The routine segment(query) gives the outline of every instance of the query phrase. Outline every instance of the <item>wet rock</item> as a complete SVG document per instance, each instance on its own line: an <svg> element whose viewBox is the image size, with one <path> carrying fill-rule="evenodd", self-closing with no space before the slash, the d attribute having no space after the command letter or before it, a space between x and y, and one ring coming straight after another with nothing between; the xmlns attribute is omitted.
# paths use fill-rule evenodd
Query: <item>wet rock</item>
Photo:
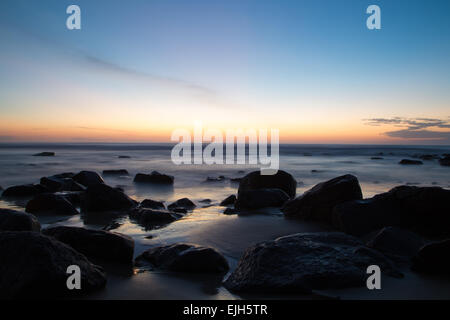
<svg viewBox="0 0 450 320"><path fill-rule="evenodd" d="M140 204L140 206L144 208L155 209L166 209L164 203L159 201L155 201L150 199L144 199Z"/></svg>
<svg viewBox="0 0 450 320"><path fill-rule="evenodd" d="M289 196L282 190L273 188L275 189L262 189L241 191L238 195L237 200L235 204L236 209L257 209L269 207L280 207L289 200Z"/></svg>
<svg viewBox="0 0 450 320"><path fill-rule="evenodd" d="M68 245L77 251L91 258L117 262L128 263L132 262L134 250L134 241L131 237L118 233L101 230L92 230L79 227L58 226L44 229L42 233L48 236L50 236Z"/></svg>
<svg viewBox="0 0 450 320"><path fill-rule="evenodd" d="M377 195L369 199L354 201L349 201L336 206L333 213L333 225L340 230L353 235L363 235L387 226L395 226L408 229L421 234L436 236L450 234L450 200L450 190L443 189L439 187L398 186L392 189L388 192Z"/></svg>
<svg viewBox="0 0 450 320"><path fill-rule="evenodd" d="M229 268L227 261L220 253L213 248L181 243L169 245L152 248L144 252L138 257L136 259L136 263L140 265L148 263L152 266L156 268L178 272L199 273L225 273Z"/></svg>
<svg viewBox="0 0 450 320"><path fill-rule="evenodd" d="M274 189L274 188L283 190L289 197L294 197L296 192L297 183L293 176L286 172L279 169L276 174L272 175L261 175L259 171L255 171L250 173L243 177L239 184L238 193L238 199L239 197L239 193L250 190L263 189Z"/></svg>
<svg viewBox="0 0 450 320"><path fill-rule="evenodd" d="M419 251L417 255L413 258L413 262L412 269L417 272L432 274L443 274L450 275L450 238L442 241L431 243L422 247Z"/></svg>
<svg viewBox="0 0 450 320"><path fill-rule="evenodd" d="M132 157L124 155L119 155L118 158L121 159L129 159Z"/></svg>
<svg viewBox="0 0 450 320"><path fill-rule="evenodd" d="M381 157L371 157L371 160L382 160L385 158Z"/></svg>
<svg viewBox="0 0 450 320"><path fill-rule="evenodd" d="M1 263L0 270L0 298L4 299L19 298L58 298L90 292L104 288L106 281L106 277L102 268L89 262L85 256L59 241L36 232L23 231L17 232L6 231L0 233L0 259ZM81 290L68 290L66 283L68 277L67 268L72 265L77 265L81 272Z"/></svg>
<svg viewBox="0 0 450 320"><path fill-rule="evenodd" d="M79 213L76 209L64 196L47 193L43 193L36 196L27 203L25 211L29 213L44 214L67 215L75 215Z"/></svg>
<svg viewBox="0 0 450 320"><path fill-rule="evenodd" d="M385 227L379 232L367 243L367 246L377 250L388 256L393 256L406 257L410 258L416 255L419 250L426 242L419 236L413 232L395 227Z"/></svg>
<svg viewBox="0 0 450 320"><path fill-rule="evenodd" d="M8 209L0 209L0 231L34 231L39 232L41 228L40 223L34 215L19 211Z"/></svg>
<svg viewBox="0 0 450 320"><path fill-rule="evenodd" d="M441 166L450 166L450 155L448 155L444 157L440 159L439 158L439 162Z"/></svg>
<svg viewBox="0 0 450 320"><path fill-rule="evenodd" d="M235 195L231 195L229 196L220 203L220 206L225 206L234 205L237 199Z"/></svg>
<svg viewBox="0 0 450 320"><path fill-rule="evenodd" d="M263 242L252 246L245 251L239 262L237 267L224 283L225 287L231 291L236 292L281 293L307 293L314 289L340 288L365 286L367 277L366 269L370 265L378 265L385 274L396 277L403 276L392 265L390 261L381 254L365 246L356 238L342 233L334 232L324 233L303 233L282 237L272 241Z"/></svg>
<svg viewBox="0 0 450 320"><path fill-rule="evenodd" d="M135 201L129 197L124 193L116 189L104 184L95 184L88 187L86 191L84 196L81 201L81 206L82 210L87 211L118 211L127 210L137 205L136 201Z"/></svg>
<svg viewBox="0 0 450 320"><path fill-rule="evenodd" d="M172 222L180 218L176 213L163 210L157 210L142 208L135 208L129 212L130 218L134 220L139 224L147 228L164 225Z"/></svg>
<svg viewBox="0 0 450 320"><path fill-rule="evenodd" d="M136 174L135 179L134 177L134 182L139 183L143 183L162 184L168 184L172 185L174 182L174 177L169 175L158 173L160 172L154 171L150 173L152 174L146 174L140 173Z"/></svg>
<svg viewBox="0 0 450 320"><path fill-rule="evenodd" d="M82 171L71 178L75 181L87 187L98 184L104 184L104 181L100 175L95 172L89 171Z"/></svg>
<svg viewBox="0 0 450 320"><path fill-rule="evenodd" d="M190 199L186 198L181 198L183 199L179 199L173 203L169 205L168 204L168 209L173 210L171 209L179 208L183 208L187 210L191 210L195 208L196 206Z"/></svg>
<svg viewBox="0 0 450 320"><path fill-rule="evenodd" d="M47 157L51 156L55 156L55 153L53 152L42 152L40 153L35 154L32 156L43 156Z"/></svg>
<svg viewBox="0 0 450 320"><path fill-rule="evenodd" d="M129 175L128 171L124 169L120 169L116 170L103 170L103 174L104 176L108 175L119 176L124 176Z"/></svg>
<svg viewBox="0 0 450 320"><path fill-rule="evenodd" d="M236 178L230 178L230 182L235 183L240 183L242 181L243 177L238 177Z"/></svg>
<svg viewBox="0 0 450 320"><path fill-rule="evenodd" d="M102 228L102 230L109 231L114 230L120 227L122 224L117 222L113 222L109 224Z"/></svg>
<svg viewBox="0 0 450 320"><path fill-rule="evenodd" d="M237 214L240 212L237 209L233 208L227 208L222 212L227 215L232 215Z"/></svg>
<svg viewBox="0 0 450 320"><path fill-rule="evenodd" d="M171 211L177 213L182 214L186 214L188 211L184 208L174 207L176 208L171 208Z"/></svg>
<svg viewBox="0 0 450 320"><path fill-rule="evenodd" d="M66 191L84 191L85 187L82 185L73 180L71 177L67 177L63 175L56 175L48 177L42 177L40 180L40 184L44 186L50 190L51 192Z"/></svg>
<svg viewBox="0 0 450 320"><path fill-rule="evenodd" d="M399 164L404 165L422 165L423 163L423 162L419 160L403 159L399 162Z"/></svg>
<svg viewBox="0 0 450 320"><path fill-rule="evenodd" d="M335 206L346 201L362 199L362 192L357 178L352 175L344 175L318 184L297 198L286 203L282 210L287 217L291 217L319 221L327 223L332 223L332 211Z"/></svg>
<svg viewBox="0 0 450 320"><path fill-rule="evenodd" d="M47 188L41 185L35 184L30 184L26 185L19 185L10 187L5 190L2 194L3 197L31 197L38 194L49 191Z"/></svg>

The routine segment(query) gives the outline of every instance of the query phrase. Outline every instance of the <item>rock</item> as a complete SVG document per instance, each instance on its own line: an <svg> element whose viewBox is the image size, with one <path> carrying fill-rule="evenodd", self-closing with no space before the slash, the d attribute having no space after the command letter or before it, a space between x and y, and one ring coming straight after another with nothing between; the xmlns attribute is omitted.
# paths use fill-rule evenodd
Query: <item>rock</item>
<svg viewBox="0 0 450 320"><path fill-rule="evenodd" d="M181 208L177 207L176 208L172 208L171 211L177 213L182 214L186 214L188 212L185 208Z"/></svg>
<svg viewBox="0 0 450 320"><path fill-rule="evenodd" d="M377 250L388 256L394 256L406 257L410 258L416 255L419 250L425 243L421 237L414 233L407 230L402 229L395 227L386 227L376 234L374 238L370 240L367 244L367 246Z"/></svg>
<svg viewBox="0 0 450 320"><path fill-rule="evenodd" d="M131 263L133 259L134 247L134 241L131 237L118 233L101 230L92 230L79 227L57 226L42 230L43 234L50 236L68 245L77 251L91 258L126 263Z"/></svg>
<svg viewBox="0 0 450 320"><path fill-rule="evenodd" d="M157 210L142 208L135 208L129 212L130 218L134 220L139 224L147 228L164 225L172 222L178 219L180 217L176 214L168 211L162 210Z"/></svg>
<svg viewBox="0 0 450 320"><path fill-rule="evenodd" d="M235 183L240 183L242 181L243 177L238 177L236 178L230 178L230 182Z"/></svg>
<svg viewBox="0 0 450 320"><path fill-rule="evenodd" d="M443 274L450 275L450 238L442 241L431 243L422 247L419 251L417 255L413 258L413 262L412 269L417 272L439 275L437 274Z"/></svg>
<svg viewBox="0 0 450 320"><path fill-rule="evenodd" d="M97 172L87 171L82 171L71 178L75 181L87 187L98 184L104 184L104 181L101 176L96 173Z"/></svg>
<svg viewBox="0 0 450 320"><path fill-rule="evenodd" d="M0 233L0 299L25 298L41 299L46 298L59 298L63 296L76 295L104 288L106 281L106 276L102 269L88 261L85 256L77 252L70 247L54 239L35 232L22 231L18 232L5 231ZM66 283L68 277L67 268L72 265L76 265L80 268L81 280L81 290L68 290Z"/></svg>
<svg viewBox="0 0 450 320"><path fill-rule="evenodd" d="M418 155L415 155L415 157L420 158L420 159L428 161L431 160L439 159L439 156L436 154L422 154Z"/></svg>
<svg viewBox="0 0 450 320"><path fill-rule="evenodd" d="M41 228L40 223L34 215L19 211L8 209L0 209L0 231L34 231L39 232Z"/></svg>
<svg viewBox="0 0 450 320"><path fill-rule="evenodd" d="M150 173L152 174L146 174L140 173L136 174L135 179L134 177L134 182L139 183L144 183L163 184L168 184L172 185L174 182L174 177L169 175L162 174L156 171L154 171Z"/></svg>
<svg viewBox="0 0 450 320"><path fill-rule="evenodd" d="M353 235L363 235L387 226L395 226L411 230L420 234L436 236L449 234L450 232L450 190L443 189L439 187L398 186L392 189L388 192L377 195L372 198L362 200L345 202L335 207L333 213L333 225L340 230Z"/></svg>
<svg viewBox="0 0 450 320"><path fill-rule="evenodd" d="M119 155L118 158L121 159L129 159L132 157L124 155Z"/></svg>
<svg viewBox="0 0 450 320"><path fill-rule="evenodd" d="M109 175L113 175L124 176L129 175L128 171L124 169L120 169L116 170L103 170L103 174L104 176Z"/></svg>
<svg viewBox="0 0 450 320"><path fill-rule="evenodd" d="M41 185L35 184L29 184L27 185L19 185L10 187L5 190L2 194L3 197L31 197L40 193L46 192L50 191L47 188Z"/></svg>
<svg viewBox="0 0 450 320"><path fill-rule="evenodd" d="M382 160L385 158L381 157L371 157L371 160Z"/></svg>
<svg viewBox="0 0 450 320"><path fill-rule="evenodd" d="M402 159L399 163L399 164L404 165L422 165L423 163L422 161L418 160Z"/></svg>
<svg viewBox="0 0 450 320"><path fill-rule="evenodd" d="M51 192L66 191L84 191L85 187L82 185L73 180L72 178L68 177L64 177L60 175L54 175L56 176L44 177L40 179L40 184L44 186L50 190Z"/></svg>
<svg viewBox="0 0 450 320"><path fill-rule="evenodd" d="M295 196L296 192L297 183L293 176L286 172L279 169L275 175L261 175L259 171L255 171L250 173L243 177L239 184L238 193L238 199L239 197L239 193L250 190L261 189L271 189L275 188L283 190L287 195L291 198Z"/></svg>
<svg viewBox="0 0 450 320"><path fill-rule="evenodd" d="M450 166L450 155L448 155L444 157L440 159L439 158L439 162L441 166Z"/></svg>
<svg viewBox="0 0 450 320"><path fill-rule="evenodd" d="M232 215L237 214L240 212L234 208L227 208L222 212L227 215Z"/></svg>
<svg viewBox="0 0 450 320"><path fill-rule="evenodd" d="M47 214L64 215L75 215L79 213L73 205L64 196L47 193L43 193L36 196L27 203L25 211L29 213Z"/></svg>
<svg viewBox="0 0 450 320"><path fill-rule="evenodd" d="M51 156L55 156L55 153L53 152L42 152L40 153L35 154L32 156L47 156L45 157Z"/></svg>
<svg viewBox="0 0 450 320"><path fill-rule="evenodd" d="M205 199L198 201L201 203L210 204L212 202L211 199Z"/></svg>
<svg viewBox="0 0 450 320"><path fill-rule="evenodd" d="M332 211L335 206L346 201L362 199L362 192L357 178L352 175L344 175L318 184L297 198L286 203L282 210L287 217L291 217L319 221L327 223L332 223Z"/></svg>
<svg viewBox="0 0 450 320"><path fill-rule="evenodd" d="M289 200L289 196L282 190L273 188L274 189L262 189L241 191L238 195L237 200L235 204L236 209L259 209L267 207L280 207Z"/></svg>
<svg viewBox="0 0 450 320"><path fill-rule="evenodd" d="M177 243L170 245L157 247L149 249L136 258L136 263L141 264L149 263L154 267L161 269L178 272L199 273L225 273L229 268L227 261L222 255L213 248L181 243Z"/></svg>
<svg viewBox="0 0 450 320"><path fill-rule="evenodd" d="M104 184L93 184L87 188L84 196L81 201L81 206L82 210L91 211L118 211L127 210L137 205L135 201L129 197L124 193L116 189Z"/></svg>
<svg viewBox="0 0 450 320"><path fill-rule="evenodd" d="M225 206L234 205L237 199L235 195L231 195L229 196L220 203L220 206Z"/></svg>
<svg viewBox="0 0 450 320"><path fill-rule="evenodd" d="M246 249L236 268L223 284L229 291L238 292L279 293L308 293L312 290L319 289L340 288L366 286L367 272L367 267L371 265L379 265L384 274L396 277L403 276L392 265L390 261L381 254L363 245L357 238L338 232L322 232L318 233L303 233L282 237L272 241L263 242Z"/></svg>
<svg viewBox="0 0 450 320"><path fill-rule="evenodd" d="M179 208L183 208L187 210L191 210L195 208L196 206L190 199L186 198L182 198L169 205L168 204L168 209L173 210L171 209Z"/></svg>
<svg viewBox="0 0 450 320"><path fill-rule="evenodd" d="M140 204L140 206L144 208L157 209L166 209L164 203L162 202L156 201L149 199L144 199Z"/></svg>
<svg viewBox="0 0 450 320"><path fill-rule="evenodd" d="M209 177L209 175L205 181L206 182L220 182L226 180L226 177L222 175L218 177Z"/></svg>

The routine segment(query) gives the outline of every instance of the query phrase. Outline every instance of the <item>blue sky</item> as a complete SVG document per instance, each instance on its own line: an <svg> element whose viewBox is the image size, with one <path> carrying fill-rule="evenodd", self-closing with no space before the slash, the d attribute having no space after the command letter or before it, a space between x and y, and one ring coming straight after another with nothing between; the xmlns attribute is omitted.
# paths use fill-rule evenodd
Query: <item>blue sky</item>
<svg viewBox="0 0 450 320"><path fill-rule="evenodd" d="M323 1L170 0L140 1L32 1L2 0L0 4L1 47L0 60L0 113L3 119L0 135L6 140L117 140L156 141L169 139L171 130L181 126L192 126L194 120L201 120L208 126L223 128L233 127L280 128L281 138L293 142L405 143L418 142L423 135L429 143L449 143L448 124L450 113L450 8L450 1ZM67 31L65 8L71 4L80 5L82 13L82 30ZM382 30L366 29L366 9L372 3L381 7ZM408 123L419 119L438 119L442 122L427 122L429 126L409 128ZM400 122L379 121L375 123L366 119L387 119L403 118ZM414 134L385 134L402 130L414 130Z"/></svg>

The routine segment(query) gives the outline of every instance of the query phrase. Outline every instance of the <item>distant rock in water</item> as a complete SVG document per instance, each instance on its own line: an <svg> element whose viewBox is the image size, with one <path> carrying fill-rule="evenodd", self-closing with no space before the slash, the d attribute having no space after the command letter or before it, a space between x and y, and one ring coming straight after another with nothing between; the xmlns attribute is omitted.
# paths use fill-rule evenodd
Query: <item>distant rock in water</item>
<svg viewBox="0 0 450 320"><path fill-rule="evenodd" d="M293 176L286 172L279 169L276 174L272 175L261 175L260 171L255 171L250 173L243 177L239 184L238 193L238 199L239 197L239 193L250 190L265 189L274 189L274 188L283 190L289 197L295 197L296 191L297 183Z"/></svg>
<svg viewBox="0 0 450 320"><path fill-rule="evenodd" d="M212 202L211 199L204 199L199 201L200 203L209 204Z"/></svg>
<svg viewBox="0 0 450 320"><path fill-rule="evenodd" d="M53 237L69 246L88 257L116 262L129 263L133 262L134 245L134 241L131 237L118 233L101 230L92 230L79 227L57 226L42 230L43 234Z"/></svg>
<svg viewBox="0 0 450 320"><path fill-rule="evenodd" d="M44 157L55 156L55 153L53 152L43 152L35 154L32 156L42 156Z"/></svg>
<svg viewBox="0 0 450 320"><path fill-rule="evenodd" d="M380 253L367 247L358 239L343 233L335 232L320 232L318 233L301 233L287 236L257 244L246 249L236 268L226 280L223 285L232 292L272 293L308 293L315 289L321 289L355 287L361 287L366 285L367 274L366 270L369 265L378 265L385 274L395 277L402 277L402 274L395 269L390 261Z"/></svg>
<svg viewBox="0 0 450 320"><path fill-rule="evenodd" d="M150 173L152 174L146 174L140 173L136 174L135 179L134 177L134 182L139 183L143 183L162 184L168 184L172 185L174 182L174 177L169 175L162 174L156 171L154 171Z"/></svg>
<svg viewBox="0 0 450 320"><path fill-rule="evenodd" d="M381 157L375 156L370 158L372 159L370 160L382 160L385 158Z"/></svg>
<svg viewBox="0 0 450 320"><path fill-rule="evenodd" d="M413 259L412 269L417 272L426 273L434 275L438 275L443 274L450 275L450 238L442 241L438 242L431 243L421 248L418 253Z"/></svg>
<svg viewBox="0 0 450 320"><path fill-rule="evenodd" d="M35 195L49 191L48 188L38 184L29 184L27 185L19 185L10 187L5 190L2 194L3 197L31 197Z"/></svg>
<svg viewBox="0 0 450 320"><path fill-rule="evenodd" d="M77 295L98 290L104 287L106 283L106 277L102 268L89 262L85 256L59 241L36 232L21 231L17 232L6 231L0 233L0 259L2 272L0 272L0 299L25 298L31 299L54 298ZM66 283L68 277L67 268L72 265L77 265L81 272L81 290L68 290Z"/></svg>
<svg viewBox="0 0 450 320"><path fill-rule="evenodd" d="M235 195L231 195L229 196L223 200L220 204L220 206L225 206L234 205L237 199Z"/></svg>
<svg viewBox="0 0 450 320"><path fill-rule="evenodd" d="M88 187L86 191L84 196L81 200L81 206L82 210L95 212L96 211L118 211L127 210L137 205L137 202L132 199L125 194L123 192L104 184L95 184Z"/></svg>
<svg viewBox="0 0 450 320"><path fill-rule="evenodd" d="M399 164L404 165L422 165L423 163L423 162L419 160L403 159L399 162Z"/></svg>
<svg viewBox="0 0 450 320"><path fill-rule="evenodd" d="M149 249L136 258L136 265L144 265L148 262L152 267L167 270L178 272L199 273L225 273L229 268L227 261L219 252L212 248L199 246L190 244L178 243L170 245L157 247Z"/></svg>
<svg viewBox="0 0 450 320"><path fill-rule="evenodd" d="M324 222L327 223L332 223L332 211L335 206L341 203L351 200L358 200L362 199L362 192L357 178L352 175L344 175L318 184L297 198L286 203L282 209L286 217L290 217Z"/></svg>
<svg viewBox="0 0 450 320"><path fill-rule="evenodd" d="M19 211L8 209L0 209L0 231L34 231L39 232L41 228L40 223L34 215Z"/></svg>
<svg viewBox="0 0 450 320"><path fill-rule="evenodd" d="M75 181L87 187L98 184L104 184L104 181L100 175L95 172L89 171L82 171L71 178Z"/></svg>
<svg viewBox="0 0 450 320"><path fill-rule="evenodd" d="M187 210L191 210L195 208L196 206L190 199L186 198L182 198L169 205L168 204L168 209L173 210L171 209L179 208L183 208Z"/></svg>
<svg viewBox="0 0 450 320"><path fill-rule="evenodd" d="M369 199L350 201L342 203L336 206L333 212L333 225L340 230L355 235L363 235L381 228L389 226L395 226L412 230L421 234L434 236L450 234L450 190L443 189L439 187L398 186L385 193L379 194Z"/></svg>
<svg viewBox="0 0 450 320"><path fill-rule="evenodd" d="M288 201L289 197L283 190L275 188L270 189L266 188L267 189L248 190L242 191L238 194L238 198L235 204L236 209L259 209L269 207L280 207Z"/></svg>
<svg viewBox="0 0 450 320"><path fill-rule="evenodd" d="M144 199L140 204L140 206L144 208L157 209L166 209L164 203L162 202L149 199Z"/></svg>
<svg viewBox="0 0 450 320"><path fill-rule="evenodd" d="M129 159L132 157L124 155L119 155L118 158L121 159Z"/></svg>
<svg viewBox="0 0 450 320"><path fill-rule="evenodd" d="M212 177L208 176L205 181L206 182L220 182L226 180L226 177L222 175L218 177Z"/></svg>
<svg viewBox="0 0 450 320"><path fill-rule="evenodd" d="M103 173L102 173L104 176L109 175L113 175L124 176L129 175L128 171L124 169L119 169L117 170L103 170Z"/></svg>
<svg viewBox="0 0 450 320"><path fill-rule="evenodd" d="M448 155L444 157L440 159L439 158L439 162L441 166L450 166L450 155Z"/></svg>
<svg viewBox="0 0 450 320"><path fill-rule="evenodd" d="M64 196L53 194L47 193L37 195L27 203L25 211L29 213L43 214L66 215L75 215L79 213L73 205Z"/></svg>

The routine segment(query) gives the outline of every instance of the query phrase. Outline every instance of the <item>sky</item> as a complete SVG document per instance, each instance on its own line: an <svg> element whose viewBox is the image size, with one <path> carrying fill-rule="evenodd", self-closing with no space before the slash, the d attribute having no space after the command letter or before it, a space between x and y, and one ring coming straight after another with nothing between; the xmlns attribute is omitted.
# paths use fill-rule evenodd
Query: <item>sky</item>
<svg viewBox="0 0 450 320"><path fill-rule="evenodd" d="M205 129L279 129L281 143L421 144L450 145L450 1L402 0L389 1L365 0L131 0L126 1L110 0L1 0L0 8L0 142L168 142L175 128L192 130L196 121L201 121ZM76 3L81 9L81 30L66 29L66 7ZM374 3L381 8L381 30L368 30L366 8Z"/></svg>

